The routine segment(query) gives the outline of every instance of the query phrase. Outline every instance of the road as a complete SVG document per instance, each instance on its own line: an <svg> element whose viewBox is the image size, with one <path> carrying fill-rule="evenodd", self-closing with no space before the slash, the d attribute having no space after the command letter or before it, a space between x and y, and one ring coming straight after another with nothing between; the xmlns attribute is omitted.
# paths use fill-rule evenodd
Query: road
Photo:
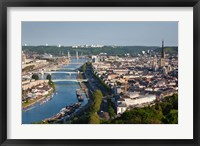
<svg viewBox="0 0 200 146"><path fill-rule="evenodd" d="M86 69L85 76L87 78L90 85L91 86L93 91L95 90L99 90L97 89L101 90L102 93L105 97L107 93L107 90L105 88L95 76L93 73L92 67L89 67Z"/></svg>
<svg viewBox="0 0 200 146"><path fill-rule="evenodd" d="M37 72L41 69L47 68L46 69L50 68L54 68L63 64L65 62L59 63L59 65L56 64L59 62L49 62L49 63L39 67L37 67L27 72L22 73L22 75L29 75L29 73L33 72Z"/></svg>
<svg viewBox="0 0 200 146"><path fill-rule="evenodd" d="M105 88L95 76L93 73L93 70L91 66L87 68L85 72L85 76L88 80L89 83L92 88L91 90L94 92L96 90L100 90L102 92L103 96L102 105L101 103L100 111L107 112L108 110L107 94L107 90ZM99 114L101 117L101 112Z"/></svg>
<svg viewBox="0 0 200 146"><path fill-rule="evenodd" d="M29 71L26 73L27 72L21 74L26 75L27 75L31 72L34 72L39 70L45 68L53 66L55 66L55 63L50 63L46 64L46 65L35 68L34 69Z"/></svg>

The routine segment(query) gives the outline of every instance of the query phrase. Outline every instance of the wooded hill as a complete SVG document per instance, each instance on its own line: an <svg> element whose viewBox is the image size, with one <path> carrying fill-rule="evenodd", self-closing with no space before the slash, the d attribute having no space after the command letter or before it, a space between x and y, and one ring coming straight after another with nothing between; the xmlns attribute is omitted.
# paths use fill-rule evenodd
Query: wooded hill
<svg viewBox="0 0 200 146"><path fill-rule="evenodd" d="M90 47L86 48L73 48L70 46L63 46L59 47L55 46L22 46L22 50L26 52L34 52L41 55L42 54L47 53L58 56L64 54L62 55L67 55L68 50L69 51L71 55L75 55L77 50L79 53L79 55L96 55L100 53L106 53L109 55L123 55L127 53L128 53L131 55L138 55L136 54L143 52L141 51L153 50L157 52L161 52L161 47L155 46L114 46L116 47L110 46L105 46L101 48L94 48ZM165 49L166 53L175 54L179 53L178 52L178 47L171 46L173 47L165 47Z"/></svg>

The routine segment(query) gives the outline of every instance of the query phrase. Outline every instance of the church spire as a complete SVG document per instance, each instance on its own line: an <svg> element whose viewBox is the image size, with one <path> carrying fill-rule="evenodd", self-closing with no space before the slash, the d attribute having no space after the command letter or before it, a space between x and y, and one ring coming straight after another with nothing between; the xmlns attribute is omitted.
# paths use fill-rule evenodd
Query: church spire
<svg viewBox="0 0 200 146"><path fill-rule="evenodd" d="M164 45L164 41L162 39L162 52L161 57L164 58L165 58Z"/></svg>

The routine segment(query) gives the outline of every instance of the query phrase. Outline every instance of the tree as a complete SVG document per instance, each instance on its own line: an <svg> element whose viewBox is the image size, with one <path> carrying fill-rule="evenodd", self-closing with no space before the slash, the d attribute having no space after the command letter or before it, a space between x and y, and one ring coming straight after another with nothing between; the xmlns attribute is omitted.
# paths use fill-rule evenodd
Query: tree
<svg viewBox="0 0 200 146"><path fill-rule="evenodd" d="M49 80L48 85L53 88L53 92L55 92L55 85L53 81L51 80Z"/></svg>
<svg viewBox="0 0 200 146"><path fill-rule="evenodd" d="M167 115L173 107L171 103L167 102L163 103L162 104L162 109L163 115Z"/></svg>
<svg viewBox="0 0 200 146"><path fill-rule="evenodd" d="M98 113L91 113L89 121L89 124L100 124L100 120L98 115L96 114Z"/></svg>
<svg viewBox="0 0 200 146"><path fill-rule="evenodd" d="M82 72L85 72L87 67L87 63L86 63L82 65L80 69Z"/></svg>
<svg viewBox="0 0 200 146"><path fill-rule="evenodd" d="M174 94L171 99L170 101L171 101L173 108L178 110L178 95L176 94Z"/></svg>
<svg viewBox="0 0 200 146"><path fill-rule="evenodd" d="M115 112L112 106L109 106L108 109L109 116L112 118L115 117Z"/></svg>
<svg viewBox="0 0 200 146"><path fill-rule="evenodd" d="M118 81L116 81L117 86L118 85L122 85L122 83Z"/></svg>
<svg viewBox="0 0 200 146"><path fill-rule="evenodd" d="M89 123L92 124L99 124L100 122L100 121L99 117L97 113L100 109L101 104L103 95L101 91L99 90L95 90L93 94L93 103L91 107L91 111L89 115Z"/></svg>
<svg viewBox="0 0 200 146"><path fill-rule="evenodd" d="M97 98L102 98L103 96L102 92L99 90L95 90L93 94L93 95L94 100L97 96Z"/></svg>
<svg viewBox="0 0 200 146"><path fill-rule="evenodd" d="M122 116L115 119L111 120L111 123L115 123L116 124L120 123L129 124L158 124L162 123L162 118L163 116L161 111L157 111L155 108L151 107L146 107L142 108L138 108L132 109L123 113L124 114L120 115Z"/></svg>
<svg viewBox="0 0 200 146"><path fill-rule="evenodd" d="M111 100L112 99L109 99L107 100L108 104L108 111L110 118L114 118L116 114L115 113L114 106Z"/></svg>
<svg viewBox="0 0 200 146"><path fill-rule="evenodd" d="M47 80L51 81L51 75L49 73L46 78Z"/></svg>
<svg viewBox="0 0 200 146"><path fill-rule="evenodd" d="M40 77L36 74L33 74L32 77L32 79L38 80L39 78Z"/></svg>
<svg viewBox="0 0 200 146"><path fill-rule="evenodd" d="M99 90L95 90L93 95L94 101L93 102L92 109L94 112L98 112L100 110L100 106L102 101L102 96L103 98L102 92Z"/></svg>
<svg viewBox="0 0 200 146"><path fill-rule="evenodd" d="M167 114L167 116L163 118L163 123L168 124L178 124L178 110L171 110L169 114Z"/></svg>

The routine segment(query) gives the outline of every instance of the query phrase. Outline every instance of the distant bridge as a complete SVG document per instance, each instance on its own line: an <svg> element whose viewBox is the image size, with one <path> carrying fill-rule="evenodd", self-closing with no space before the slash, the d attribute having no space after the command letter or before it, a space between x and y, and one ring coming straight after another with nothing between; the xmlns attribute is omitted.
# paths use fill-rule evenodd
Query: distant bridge
<svg viewBox="0 0 200 146"><path fill-rule="evenodd" d="M46 74L51 74L49 75L54 74L66 74L70 75L73 74L77 74L81 72L73 72L59 71L51 71L49 72L43 72Z"/></svg>
<svg viewBox="0 0 200 146"><path fill-rule="evenodd" d="M87 82L89 80L87 79L56 79L51 81L56 82L64 82L62 81L71 82Z"/></svg>
<svg viewBox="0 0 200 146"><path fill-rule="evenodd" d="M72 64L73 65L83 65L85 63L81 62L72 62L70 63L66 63L70 65Z"/></svg>
<svg viewBox="0 0 200 146"><path fill-rule="evenodd" d="M69 71L67 70L74 71L75 71L79 68L53 68L55 69L51 69L51 71L60 71L58 70L63 71Z"/></svg>

